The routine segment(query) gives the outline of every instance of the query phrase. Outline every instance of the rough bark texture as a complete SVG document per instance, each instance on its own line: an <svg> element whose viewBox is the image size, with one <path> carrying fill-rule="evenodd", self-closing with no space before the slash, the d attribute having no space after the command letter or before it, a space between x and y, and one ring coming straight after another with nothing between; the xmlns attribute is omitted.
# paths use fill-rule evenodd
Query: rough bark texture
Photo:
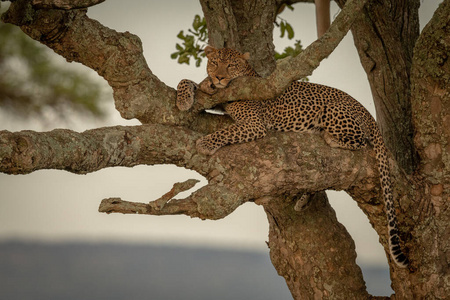
<svg viewBox="0 0 450 300"><path fill-rule="evenodd" d="M92 5L101 1L41 1L19 0L13 2L2 20L20 26L23 31L70 61L78 61L95 70L108 81L113 90L116 107L125 119L138 118L145 126L101 128L80 133L64 130L41 133L26 131L15 133L0 131L0 172L11 174L25 174L40 169L61 169L81 174L113 166L132 166L140 164L173 164L197 171L208 179L209 184L184 199L167 201L176 192L170 191L163 200L150 203L134 203L115 198L104 199L98 210L108 213L118 212L157 215L183 214L204 219L224 218L242 204L251 201L264 207L270 224L269 243L272 262L280 275L284 277L295 299L366 299L371 297L366 291L360 268L356 265L353 242L343 226L338 223L323 191L329 189L347 191L366 214L380 237L381 244L387 249L386 219L379 193L378 175L373 151L368 147L366 151L352 151L330 148L318 134L270 133L265 139L221 149L210 158L196 153L195 142L201 135L226 125L231 121L226 117L213 116L199 112L204 108L222 102L239 99L267 99L278 94L292 81L309 74L331 53L356 19L353 31L356 46L371 85L380 125L388 145L394 155L391 166L399 218L400 234L409 250L411 270L400 270L391 263L391 276L396 299L445 299L450 292L448 225L450 221L449 199L450 181L450 96L449 92L450 14L450 0L445 0L419 38L417 14L419 1L372 1L363 9L365 1L348 1L328 31L296 58L283 60L275 66L273 59L272 31L275 14L285 1L226 1L202 0L201 4L207 20L212 45L233 47L253 53L255 67L264 75L274 71L269 77L238 80L212 97L198 92L194 110L180 113L175 106L175 91L164 84L149 69L143 56L140 39L129 33L118 33L87 17L85 9L70 9ZM312 195L305 209L299 210L299 202L308 194Z"/></svg>
<svg viewBox="0 0 450 300"><path fill-rule="evenodd" d="M413 294L419 297L434 299L446 299L450 293L450 234L448 228L450 221L450 79L450 1L444 1L440 6L429 23L424 29L415 47L411 74L412 90L413 95L412 100L413 116L412 121L416 130L414 140L420 159L418 175L420 180L418 188L424 197L415 199L414 204L422 209L415 211L421 214L412 217L417 221L413 223L414 227L414 242L417 246L414 250L418 272L412 283Z"/></svg>
<svg viewBox="0 0 450 300"><path fill-rule="evenodd" d="M384 0L382 1L369 1L352 28L352 32L362 65L368 76L377 114L377 120L387 146L398 162L410 174L416 169L417 159L413 144L413 127L411 121L411 88L409 79L414 45L419 33L418 9L420 0L408 0L396 1ZM342 7L346 0L337 0L338 4Z"/></svg>
<svg viewBox="0 0 450 300"><path fill-rule="evenodd" d="M225 1L217 0L201 0L203 10L205 14L209 32L209 44L218 48L227 47L250 53L250 60L255 69L263 76L268 75L275 69L273 34L274 23L278 5L276 0L254 0L250 1L232 0Z"/></svg>
<svg viewBox="0 0 450 300"><path fill-rule="evenodd" d="M337 221L335 213L331 207L324 192L320 192L311 196L310 206L299 212L294 209L296 197L280 197L270 200L264 206L269 222L269 239L270 257L279 274L284 277L295 299L365 299L369 298L360 268L354 262L356 258L355 245L345 228ZM309 241L304 243L294 241Z"/></svg>

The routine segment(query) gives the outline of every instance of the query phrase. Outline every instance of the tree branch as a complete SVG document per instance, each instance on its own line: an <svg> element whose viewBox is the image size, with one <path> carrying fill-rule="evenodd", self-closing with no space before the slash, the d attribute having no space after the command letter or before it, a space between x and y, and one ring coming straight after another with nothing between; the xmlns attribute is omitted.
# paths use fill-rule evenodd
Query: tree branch
<svg viewBox="0 0 450 300"><path fill-rule="evenodd" d="M328 29L330 25L330 0L315 0L316 14L316 18L317 36L320 38Z"/></svg>
<svg viewBox="0 0 450 300"><path fill-rule="evenodd" d="M153 201L150 201L149 204L153 209L159 210L163 209L165 205L177 195L182 192L186 191L194 187L199 181L199 180L194 179L190 179L188 180L183 182L175 183L170 191L165 194L161 197Z"/></svg>
<svg viewBox="0 0 450 300"><path fill-rule="evenodd" d="M449 244L442 241L449 241L448 225L450 218L450 97L449 89L450 83L450 0L445 0L440 4L430 21L425 27L415 45L411 71L412 92L411 90L412 120L415 135L413 140L420 157L417 177L416 192L421 195L407 199L411 208L409 222L413 235L411 241L413 245L410 256L419 270L414 277L409 279L410 285L405 287L401 277L398 284L399 289L403 289L404 298L445 298L449 291L449 284L445 280L446 276L436 276L436 270L444 269L450 262L450 258L447 254ZM433 288L427 290L427 284L433 276Z"/></svg>
<svg viewBox="0 0 450 300"><path fill-rule="evenodd" d="M237 194L229 190L227 186L211 183L194 192L185 199L172 199L162 207L156 207L153 202L147 203L131 202L125 201L119 198L110 198L102 200L99 208L99 212L110 213L135 214L160 215L178 215L183 214L192 217L196 217L204 220L206 219L215 220L223 218L229 215L238 207L248 200L247 196Z"/></svg>
<svg viewBox="0 0 450 300"><path fill-rule="evenodd" d="M79 62L94 70L107 81L112 88L116 108L125 119L137 119L143 123L180 125L201 132L206 133L221 127L230 122L229 118L202 114L198 114L199 110L193 111L180 112L175 104L176 91L159 80L149 69L144 57L141 41L138 37L128 32L120 33L106 27L94 20L87 17L85 10L76 10L34 9L27 1L19 0L12 3L8 11L2 15L2 21L20 26L23 31L32 38L44 44L69 61Z"/></svg>
<svg viewBox="0 0 450 300"><path fill-rule="evenodd" d="M0 131L0 172L11 174L25 174L41 169L60 169L81 174L92 172L106 167L121 166L130 167L141 164L160 164L169 163L181 166L191 166L189 161L196 152L195 147L195 141L200 135L189 130L178 127L159 125L144 125L131 127L119 126L95 129L79 133L69 130L60 129L42 133L30 131L25 131L12 133L7 131ZM195 161L200 165L206 162L206 158L199 156Z"/></svg>
<svg viewBox="0 0 450 300"><path fill-rule="evenodd" d="M42 8L63 9L67 10L74 9L87 8L96 5L105 1L106 0L32 0L31 3L34 6L38 8Z"/></svg>
<svg viewBox="0 0 450 300"><path fill-rule="evenodd" d="M131 202L123 200L119 198L108 198L102 200L99 207L98 212L110 214L111 213L134 214L161 215L178 215L182 214L187 215L193 217L197 217L198 213L196 209L196 204L192 202L181 200L174 200L169 203L162 209L157 209L153 207L147 203Z"/></svg>
<svg viewBox="0 0 450 300"><path fill-rule="evenodd" d="M24 32L32 38L44 44L69 61L79 62L94 70L107 81L113 89L116 108L125 119L137 118L143 123L185 124L193 120L188 113L180 113L175 106L175 90L167 86L156 77L148 67L143 54L142 44L138 37L128 32L120 33L110 29L86 16L86 10L75 10L35 9L25 1L21 0L12 3L8 11L2 15L2 20L7 23L11 23L21 27ZM164 101L160 99L173 99L173 101Z"/></svg>
<svg viewBox="0 0 450 300"><path fill-rule="evenodd" d="M413 122L415 130L415 144L420 154L422 175L426 176L431 183L446 182L450 184L450 173L438 171L443 168L450 172L450 149L448 145L450 138L450 96L449 92L450 80L450 66L449 62L450 50L450 21L448 17L450 13L450 1L444 1L436 11L433 17L424 29L416 44L411 75L414 88L412 92Z"/></svg>

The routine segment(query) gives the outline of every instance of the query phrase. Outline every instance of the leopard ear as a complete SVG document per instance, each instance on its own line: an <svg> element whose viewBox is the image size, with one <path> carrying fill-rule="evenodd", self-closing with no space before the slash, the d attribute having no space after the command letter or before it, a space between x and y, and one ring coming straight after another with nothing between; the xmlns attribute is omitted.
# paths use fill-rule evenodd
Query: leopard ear
<svg viewBox="0 0 450 300"><path fill-rule="evenodd" d="M248 60L250 57L250 53L248 52L245 53L240 56L246 60Z"/></svg>
<svg viewBox="0 0 450 300"><path fill-rule="evenodd" d="M208 45L208 46L205 47L204 51L207 57L214 52L218 50L217 49L213 47Z"/></svg>

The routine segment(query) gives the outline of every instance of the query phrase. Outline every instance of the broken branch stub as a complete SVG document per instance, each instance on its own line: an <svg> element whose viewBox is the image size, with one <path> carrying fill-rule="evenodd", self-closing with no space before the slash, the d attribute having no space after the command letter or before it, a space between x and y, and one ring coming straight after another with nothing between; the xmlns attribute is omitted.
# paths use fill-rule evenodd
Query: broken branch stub
<svg viewBox="0 0 450 300"><path fill-rule="evenodd" d="M177 195L182 192L186 191L194 187L199 181L200 180L194 179L188 179L187 181L175 183L170 191L165 194L161 197L153 201L150 201L149 204L153 209L160 210L172 199Z"/></svg>

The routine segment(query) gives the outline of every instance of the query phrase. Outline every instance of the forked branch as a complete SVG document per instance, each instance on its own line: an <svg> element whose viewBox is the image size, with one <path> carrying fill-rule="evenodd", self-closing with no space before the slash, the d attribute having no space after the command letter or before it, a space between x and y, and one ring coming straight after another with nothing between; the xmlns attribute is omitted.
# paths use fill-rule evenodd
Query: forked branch
<svg viewBox="0 0 450 300"><path fill-rule="evenodd" d="M110 213L137 214L160 215L179 215L181 214L202 219L207 219L214 220L223 218L227 216L246 201L246 197L235 193L229 190L226 186L213 184L209 184L196 191L184 199L171 199L162 206L155 205L155 202L145 203L133 202L125 201L119 198L110 198L102 200L99 208L99 212ZM184 189L193 184L190 181L183 183L180 189Z"/></svg>

